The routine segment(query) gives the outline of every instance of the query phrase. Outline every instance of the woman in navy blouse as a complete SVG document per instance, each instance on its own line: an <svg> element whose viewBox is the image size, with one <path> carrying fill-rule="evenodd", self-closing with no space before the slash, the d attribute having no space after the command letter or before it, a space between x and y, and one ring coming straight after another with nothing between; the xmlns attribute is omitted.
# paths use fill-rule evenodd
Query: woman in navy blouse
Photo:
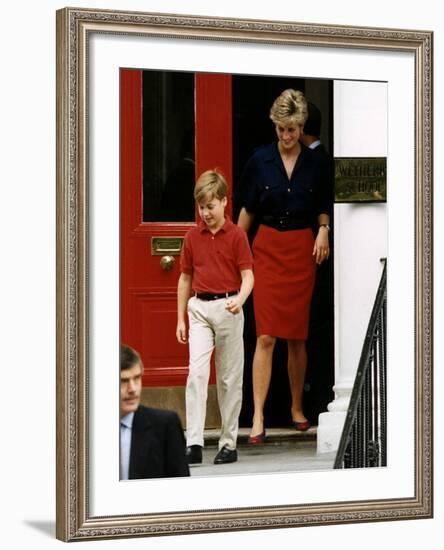
<svg viewBox="0 0 444 550"><path fill-rule="evenodd" d="M263 412L271 378L273 352L277 337L286 339L288 347L288 373L292 398L291 413L294 429L305 431L311 426L302 409L302 395L307 359L305 343L308 335L309 313L315 279L316 267L329 257L329 227L331 199L328 175L311 150L299 142L307 116L307 103L302 92L290 89L284 91L274 102L270 111L270 117L275 126L277 141L256 150L245 166L240 183L240 211L238 225L248 232L254 219L260 223L253 245L255 278L256 282L253 296L257 338L253 367L254 416L249 442L253 444L262 444L265 438L264 416ZM313 235L313 226L317 226L317 235Z"/></svg>

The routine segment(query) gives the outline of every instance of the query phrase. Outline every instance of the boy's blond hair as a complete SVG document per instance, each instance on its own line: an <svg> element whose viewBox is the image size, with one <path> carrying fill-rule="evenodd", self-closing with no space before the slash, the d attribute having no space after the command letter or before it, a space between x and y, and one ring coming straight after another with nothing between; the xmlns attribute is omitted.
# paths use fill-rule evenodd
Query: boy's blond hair
<svg viewBox="0 0 444 550"><path fill-rule="evenodd" d="M218 170L208 170L201 174L196 183L194 191L194 198L199 203L204 200L211 200L214 198L221 200L227 196L228 188L225 178Z"/></svg>

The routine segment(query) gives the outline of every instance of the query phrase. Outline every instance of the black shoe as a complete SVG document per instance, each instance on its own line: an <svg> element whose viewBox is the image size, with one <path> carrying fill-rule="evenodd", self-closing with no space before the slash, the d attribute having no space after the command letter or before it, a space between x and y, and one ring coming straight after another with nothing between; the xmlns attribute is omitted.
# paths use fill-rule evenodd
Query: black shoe
<svg viewBox="0 0 444 550"><path fill-rule="evenodd" d="M215 458L214 460L214 464L223 464L235 462L237 461L237 451L236 449L232 450L228 449L225 445L218 453Z"/></svg>
<svg viewBox="0 0 444 550"><path fill-rule="evenodd" d="M186 457L188 464L198 464L202 463L202 447L199 445L192 445L187 447L186 452Z"/></svg>

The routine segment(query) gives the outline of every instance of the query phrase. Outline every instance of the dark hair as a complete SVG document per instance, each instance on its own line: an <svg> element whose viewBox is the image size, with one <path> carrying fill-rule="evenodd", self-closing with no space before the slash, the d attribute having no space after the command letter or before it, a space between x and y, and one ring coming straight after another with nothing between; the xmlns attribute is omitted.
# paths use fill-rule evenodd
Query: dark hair
<svg viewBox="0 0 444 550"><path fill-rule="evenodd" d="M143 371L143 364L139 353L132 348L128 346L121 344L120 349L120 369L123 370L128 369L132 367L136 364L139 363Z"/></svg>
<svg viewBox="0 0 444 550"><path fill-rule="evenodd" d="M308 101L308 117L304 125L304 134L314 136L319 138L320 134L321 122L321 114L318 108L312 103Z"/></svg>

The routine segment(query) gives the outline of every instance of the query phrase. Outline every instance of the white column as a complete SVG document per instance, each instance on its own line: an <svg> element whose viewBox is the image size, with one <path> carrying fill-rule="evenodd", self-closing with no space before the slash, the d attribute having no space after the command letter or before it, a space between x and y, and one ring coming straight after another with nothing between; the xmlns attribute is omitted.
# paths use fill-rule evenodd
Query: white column
<svg viewBox="0 0 444 550"><path fill-rule="evenodd" d="M328 411L319 415L317 437L317 449L319 453L336 451L338 447L365 336L383 267L379 259L387 256L387 232L386 205L382 203L348 204L335 204L334 215L335 254L334 275L335 317L335 383L333 387L335 398L328 406ZM386 83L334 81L334 157L387 157L387 87Z"/></svg>

